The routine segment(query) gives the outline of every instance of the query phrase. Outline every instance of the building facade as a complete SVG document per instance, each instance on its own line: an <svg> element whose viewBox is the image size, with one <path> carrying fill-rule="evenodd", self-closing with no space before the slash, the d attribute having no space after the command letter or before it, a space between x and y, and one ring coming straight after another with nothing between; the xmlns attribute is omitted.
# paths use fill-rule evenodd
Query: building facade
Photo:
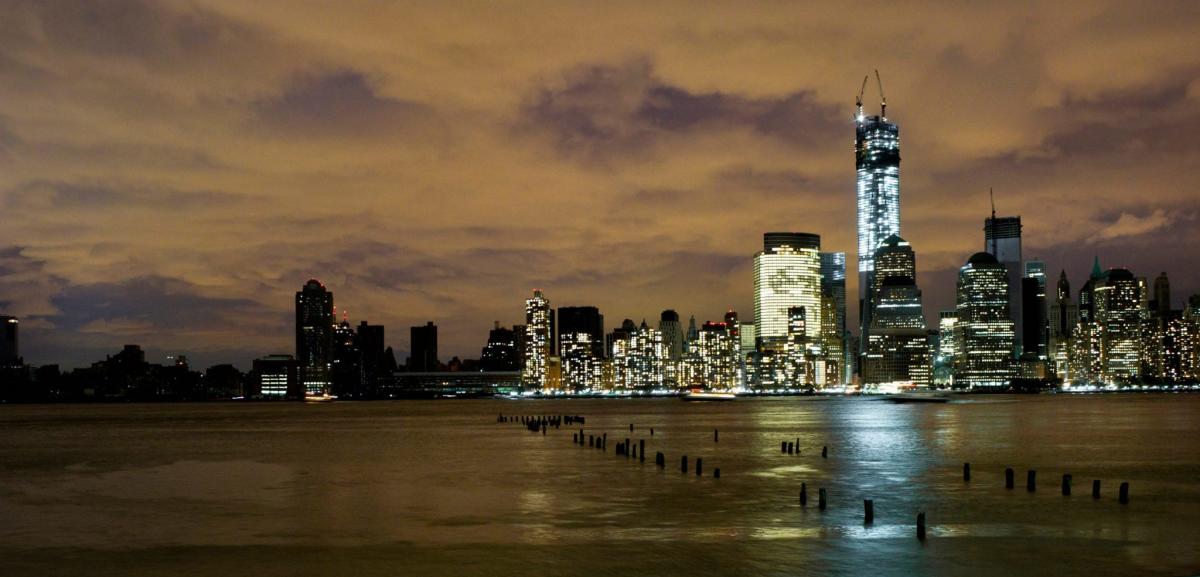
<svg viewBox="0 0 1200 577"><path fill-rule="evenodd" d="M296 359L299 363L299 377L307 393L317 395L329 393L332 385L331 379L334 339L333 334L335 321L333 295L317 279L310 279L295 296Z"/></svg>

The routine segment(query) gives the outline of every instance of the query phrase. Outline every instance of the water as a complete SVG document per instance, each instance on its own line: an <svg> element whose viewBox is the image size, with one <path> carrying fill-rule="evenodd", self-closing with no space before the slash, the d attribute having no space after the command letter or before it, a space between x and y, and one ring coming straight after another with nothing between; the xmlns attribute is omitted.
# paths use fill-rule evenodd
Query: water
<svg viewBox="0 0 1200 577"><path fill-rule="evenodd" d="M286 404L0 406L0 575L509 575L530 571L545 575L1089 575L1187 575L1200 573L1200 395L1063 396L977 397L949 404L895 405L872 399L743 399L730 403L686 403L674 400L459 401ZM609 433L608 452L572 445L570 428L533 435L519 425L494 423L499 414L582 414L589 434ZM614 456L616 441L647 439L647 463ZM680 455L704 458L704 477L679 473ZM918 511L928 515L929 537L923 544L914 537ZM1115 498L1120 481L1131 482L1131 503L1121 506ZM780 454L780 442L799 438L802 455ZM875 523L863 525L863 500L874 499ZM1060 496L1063 472L1074 475L1073 497ZM1037 469L1038 491L1025 491L1025 470ZM1004 490L1003 469L1016 469L1016 489ZM817 488L828 490L829 509L817 511ZM1103 479L1103 499L1091 499L1091 479ZM798 506L800 482L809 487L808 508ZM652 465L655 451L668 455L665 470ZM972 464L972 482L962 482L962 462Z"/></svg>

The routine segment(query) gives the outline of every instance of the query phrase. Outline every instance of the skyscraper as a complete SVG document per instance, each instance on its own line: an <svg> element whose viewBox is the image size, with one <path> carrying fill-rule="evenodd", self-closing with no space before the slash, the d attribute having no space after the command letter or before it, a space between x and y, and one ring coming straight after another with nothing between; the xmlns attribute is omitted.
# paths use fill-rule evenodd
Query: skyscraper
<svg viewBox="0 0 1200 577"><path fill-rule="evenodd" d="M408 361L408 369L413 372L427 372L438 371L440 363L438 356L438 338L437 327L432 321L428 321L424 326L410 326L410 355Z"/></svg>
<svg viewBox="0 0 1200 577"><path fill-rule="evenodd" d="M1014 324L1015 335L1014 350L1016 354L1022 353L1023 326L1024 326L1021 285L1022 271L1021 236L1022 226L1020 216L998 217L994 213L985 220L984 229L985 251L995 256L998 262L1005 267L1008 291L1008 303L1009 315Z"/></svg>
<svg viewBox="0 0 1200 577"><path fill-rule="evenodd" d="M603 316L595 306L579 306L577 307L558 307L557 312L557 340L561 345L564 335L573 335L577 333L588 333L593 349L593 357L600 360L605 356L604 338L605 334ZM579 344L577 338L574 343L575 345Z"/></svg>
<svg viewBox="0 0 1200 577"><path fill-rule="evenodd" d="M1169 278L1164 270L1154 281L1153 289L1152 312L1161 326L1165 327L1167 319L1171 310L1171 299Z"/></svg>
<svg viewBox="0 0 1200 577"><path fill-rule="evenodd" d="M19 322L17 318L13 316L0 316L0 368L19 364L21 358L19 352Z"/></svg>
<svg viewBox="0 0 1200 577"><path fill-rule="evenodd" d="M331 368L331 388L333 393L340 397L353 397L362 396L364 383L363 372L362 353L358 346L356 335L346 319L334 327L334 333L333 354Z"/></svg>
<svg viewBox="0 0 1200 577"><path fill-rule="evenodd" d="M514 330L502 327L497 320L489 334L488 340L481 353L480 365L483 371L515 371L520 369L520 358L518 354L517 341Z"/></svg>
<svg viewBox="0 0 1200 577"><path fill-rule="evenodd" d="M1079 307L1071 297L1070 283L1063 269L1056 286L1056 292L1054 305L1048 307L1048 343L1047 352L1052 362L1058 377L1065 382L1069 379L1069 366L1068 359L1070 347L1070 339L1076 326L1079 322Z"/></svg>
<svg viewBox="0 0 1200 577"><path fill-rule="evenodd" d="M522 370L522 383L524 387L540 390L545 389L548 385L549 371L549 358L552 352L553 338L550 303L543 295L542 290L535 290L532 298L526 300L525 306L526 320L526 334L524 356Z"/></svg>
<svg viewBox="0 0 1200 577"><path fill-rule="evenodd" d="M839 362L840 374L836 376L842 383L851 381L853 363L849 358L858 351L852 351L848 345L849 339L846 316L847 306L846 281L846 252L821 252L820 256L821 262L821 279L822 295L833 299L835 316L834 321L835 331L841 342L841 348L843 355Z"/></svg>
<svg viewBox="0 0 1200 577"><path fill-rule="evenodd" d="M381 387L391 380L390 370L396 367L389 367L386 361L385 327L381 325L372 325L363 319L357 327L356 339L362 356L363 387L361 393L367 396L374 396Z"/></svg>
<svg viewBox="0 0 1200 577"><path fill-rule="evenodd" d="M923 311L922 294L916 283L916 256L909 243L897 235L890 235L876 250L874 255L875 269L870 276L872 281L872 291L869 297L872 310L870 324L865 332L866 352L862 365L863 381L869 384L897 384L927 386L930 382L930 357L929 342Z"/></svg>
<svg viewBox="0 0 1200 577"><path fill-rule="evenodd" d="M1008 311L1008 271L991 253L981 252L973 255L960 270L957 285L957 319L955 327L959 335L955 375L955 385L974 388L998 388L1008 386L1012 378L1014 326Z"/></svg>
<svg viewBox="0 0 1200 577"><path fill-rule="evenodd" d="M755 328L759 345L765 347L781 347L788 334L789 308L799 306L806 308L806 329L808 338L815 342L819 340L821 327L821 288L820 237L814 234L804 233L774 232L764 234L764 250L756 254L754 261L755 289Z"/></svg>
<svg viewBox="0 0 1200 577"><path fill-rule="evenodd" d="M300 380L306 393L317 395L330 392L331 384L331 367L333 356L333 334L335 319L334 315L333 294L329 291L316 279L310 279L295 296L295 313L296 348Z"/></svg>
<svg viewBox="0 0 1200 577"><path fill-rule="evenodd" d="M679 361L682 357L684 349L685 334L679 320L679 316L676 311L670 309L662 311L660 316L659 331L661 332L668 351L668 358L672 361Z"/></svg>
<svg viewBox="0 0 1200 577"><path fill-rule="evenodd" d="M1140 334L1143 320L1147 317L1145 306L1145 286L1128 269L1114 268L1105 273L1102 281L1094 288L1095 302L1095 323L1099 326L1102 379L1107 383L1132 382L1140 376L1142 350Z"/></svg>
<svg viewBox="0 0 1200 577"><path fill-rule="evenodd" d="M856 120L857 222L857 241L860 325L865 331L869 327L871 310L870 274L874 269L874 252L885 238L900 234L900 182L899 178L900 144L898 125L887 120L884 109L879 116L863 115L860 95Z"/></svg>
<svg viewBox="0 0 1200 577"><path fill-rule="evenodd" d="M1034 358L1045 361L1048 357L1047 302L1045 265L1043 261L1035 259L1024 262L1024 275L1022 279L1022 310L1024 335L1022 339L1023 347L1023 355L1027 358Z"/></svg>

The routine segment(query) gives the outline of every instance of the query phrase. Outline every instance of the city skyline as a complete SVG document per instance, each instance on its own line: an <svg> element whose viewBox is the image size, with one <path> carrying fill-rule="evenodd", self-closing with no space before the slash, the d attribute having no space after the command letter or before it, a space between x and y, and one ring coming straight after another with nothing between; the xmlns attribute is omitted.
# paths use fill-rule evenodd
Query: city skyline
<svg viewBox="0 0 1200 577"><path fill-rule="evenodd" d="M1042 260L1051 279L1064 267L1074 287L1082 285L1097 253L1106 267L1123 267L1149 279L1170 272L1176 309L1200 288L1195 258L1197 195L1185 172L1171 168L1200 154L1190 135L1200 127L1189 12L1135 11L1120 7L1037 7L1044 24L1032 26L1017 12L994 7L950 8L944 17L960 24L898 54L881 54L876 43L929 27L893 8L871 9L888 17L853 23L812 11L794 15L773 10L769 47L745 35L762 27L752 8L716 24L688 14L667 27L647 17L647 38L609 34L568 6L546 11L585 23L577 41L549 35L533 60L517 58L536 45L508 18L495 17L487 42L440 31L439 40L406 31L402 12L390 14L388 32L347 6L342 43L322 35L324 16L212 1L186 7L136 3L86 22L76 10L19 3L4 6L0 66L0 203L8 217L0 238L0 313L21 318L21 348L27 362L83 366L130 343L142 343L152 357L183 353L200 366L293 350L291 296L306 279L316 277L338 294L338 313L392 327L390 346L407 351L404 328L433 320L442 328L441 356L477 357L493 319L508 327L523 321L517 300L539 286L560 306L593 305L611 319L655 320L664 308L715 322L727 309L752 314L751 258L768 230L809 230L854 264L853 99L863 75L879 68L889 101L888 117L904 127L903 237L920 251L918 277L929 327L953 304L958 269L978 247L990 187L995 187L998 214L1023 216L1023 258ZM804 38L822 25L845 34L836 43ZM446 66L418 68L402 55L417 50ZM195 82L215 61L228 67L218 83ZM712 56L702 71L679 55L691 49ZM426 10L430 23L453 28L456 14ZM879 96L868 86L863 108L875 114ZM303 66L292 64L291 54L321 54ZM1117 22L1138 22L1137 31L1114 32ZM846 293L858 295L857 275L850 273ZM857 327L858 307L850 305L847 325ZM128 40L131 25L154 32ZM514 55L493 66L484 46L494 55ZM176 39L193 32L194 47Z"/></svg>

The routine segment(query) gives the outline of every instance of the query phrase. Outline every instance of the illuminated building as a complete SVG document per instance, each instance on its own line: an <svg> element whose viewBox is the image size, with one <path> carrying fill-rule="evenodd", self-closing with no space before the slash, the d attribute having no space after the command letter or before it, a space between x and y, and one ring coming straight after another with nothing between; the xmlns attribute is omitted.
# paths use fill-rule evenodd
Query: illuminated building
<svg viewBox="0 0 1200 577"><path fill-rule="evenodd" d="M489 334L488 341L481 352L480 363L482 371L518 371L521 363L517 350L515 331L501 326L497 320Z"/></svg>
<svg viewBox="0 0 1200 577"><path fill-rule="evenodd" d="M0 316L0 367L7 367L20 365L22 361L19 352L19 321L16 317L10 316Z"/></svg>
<svg viewBox="0 0 1200 577"><path fill-rule="evenodd" d="M1056 289L1054 304L1048 307L1048 321L1047 353L1053 365L1055 373L1064 383L1070 380L1069 362L1070 340L1074 330L1080 321L1078 304L1073 301L1071 297L1070 285L1064 269L1060 274Z"/></svg>
<svg viewBox="0 0 1200 577"><path fill-rule="evenodd" d="M776 232L764 234L764 250L756 254L754 261L755 289L754 301L756 337L761 348L780 347L787 336L788 324L788 309L792 307L803 307L808 311L807 336L815 342L820 338L821 282L820 237L815 234Z"/></svg>
<svg viewBox="0 0 1200 577"><path fill-rule="evenodd" d="M678 361L682 358L685 346L685 336L683 328L680 324L679 316L676 311L668 309L663 311L660 316L659 329L663 336L663 339L668 349L668 358L673 361Z"/></svg>
<svg viewBox="0 0 1200 577"><path fill-rule="evenodd" d="M838 324L837 299L828 294L822 295L821 333L820 345L823 358L823 377L817 384L821 386L831 386L849 382L851 376L845 373L846 360L845 331L840 329Z"/></svg>
<svg viewBox="0 0 1200 577"><path fill-rule="evenodd" d="M695 345L692 350L689 361L690 366L689 373L691 385L704 387L713 390L729 391L738 387L738 342L734 340L726 324L722 322L706 322L699 331Z"/></svg>
<svg viewBox="0 0 1200 577"><path fill-rule="evenodd" d="M1093 268L1089 278L1080 290L1078 302L1078 315L1080 324L1086 324L1096 322L1095 300L1094 289L1095 285L1103 281L1104 276L1097 256L1094 261Z"/></svg>
<svg viewBox="0 0 1200 577"><path fill-rule="evenodd" d="M939 312L939 322L937 344L933 351L933 373L931 379L933 384L941 386L953 385L953 370L959 347L957 339L959 335L956 329L957 323L957 310L947 310Z"/></svg>
<svg viewBox="0 0 1200 577"><path fill-rule="evenodd" d="M1143 340L1141 336L1143 321L1146 317L1145 300L1145 284L1122 267L1109 270L1094 288L1096 324L1100 327L1101 345L1102 380L1107 383L1119 383L1135 381L1140 375Z"/></svg>
<svg viewBox="0 0 1200 577"><path fill-rule="evenodd" d="M581 306L577 307L558 307L556 318L552 319L556 325L557 337L561 349L562 336L574 333L582 332L590 334L593 347L593 357L598 358L603 358L605 353L604 348L604 320L597 307L591 306Z"/></svg>
<svg viewBox="0 0 1200 577"><path fill-rule="evenodd" d="M586 332L565 333L560 336L560 345L562 364L562 382L565 391L573 393L589 392L600 388L601 368L601 359L595 355L593 336Z"/></svg>
<svg viewBox="0 0 1200 577"><path fill-rule="evenodd" d="M301 366L299 361L291 355L269 355L253 361L249 390L246 391L246 396L253 398L272 398L277 399L290 398L299 398L304 396L304 388L299 377Z"/></svg>
<svg viewBox="0 0 1200 577"><path fill-rule="evenodd" d="M957 285L957 315L956 328L959 336L954 379L956 387L979 388L993 388L1008 387L1012 378L1014 326L1008 312L1008 277L1006 268L989 252L975 253L960 270Z"/></svg>
<svg viewBox="0 0 1200 577"><path fill-rule="evenodd" d="M923 312L922 295L916 284L916 256L909 243L896 235L891 235L876 249L874 257L875 269L871 275L872 289L869 301L872 307L871 321L866 334L866 353L862 362L863 382L870 385L926 386L930 384L931 363L927 330Z"/></svg>
<svg viewBox="0 0 1200 577"><path fill-rule="evenodd" d="M549 383L549 357L551 356L553 335L551 324L551 311L549 302L543 295L542 290L535 290L532 298L525 300L525 346L522 367L522 385L528 389L543 390L547 388Z"/></svg>
<svg viewBox="0 0 1200 577"><path fill-rule="evenodd" d="M1013 321L1015 333L1014 342L1014 354L1019 355L1023 352L1022 343L1024 327L1021 284L1022 275L1021 216L997 217L993 209L991 217L985 219L984 229L985 251L995 256L998 262L1005 267L1008 287L1008 303L1009 317Z"/></svg>
<svg viewBox="0 0 1200 577"><path fill-rule="evenodd" d="M846 254L842 252L821 252L821 288L823 297L830 297L834 304L832 311L835 316L833 320L840 345L837 350L843 354L838 361L839 373L834 376L838 382L850 382L853 375L852 371L853 365L851 358L858 351L852 351L848 345L849 333L847 328L846 259ZM833 351L831 337L826 336L826 340L831 343L829 351ZM823 312L823 319L828 315Z"/></svg>
<svg viewBox="0 0 1200 577"><path fill-rule="evenodd" d="M858 260L860 325L863 336L868 333L872 312L870 275L874 269L874 253L884 239L900 233L900 181L899 177L900 151L899 127L887 119L882 109L880 116L867 116L863 114L860 97L856 119L857 223L857 250Z"/></svg>
<svg viewBox="0 0 1200 577"><path fill-rule="evenodd" d="M295 295L296 356L300 366L299 372L300 380L308 394L319 395L329 393L331 386L331 368L333 353L334 307L332 294L317 279L310 279Z"/></svg>
<svg viewBox="0 0 1200 577"><path fill-rule="evenodd" d="M644 320L641 325L630 330L626 324L619 333L614 334L611 353L614 376L614 387L627 392L650 392L664 389L668 351L661 332L648 326Z"/></svg>
<svg viewBox="0 0 1200 577"><path fill-rule="evenodd" d="M431 320L424 325L410 327L410 354L407 364L410 371L415 372L436 372L440 370L440 362L438 358L438 338L437 327Z"/></svg>

